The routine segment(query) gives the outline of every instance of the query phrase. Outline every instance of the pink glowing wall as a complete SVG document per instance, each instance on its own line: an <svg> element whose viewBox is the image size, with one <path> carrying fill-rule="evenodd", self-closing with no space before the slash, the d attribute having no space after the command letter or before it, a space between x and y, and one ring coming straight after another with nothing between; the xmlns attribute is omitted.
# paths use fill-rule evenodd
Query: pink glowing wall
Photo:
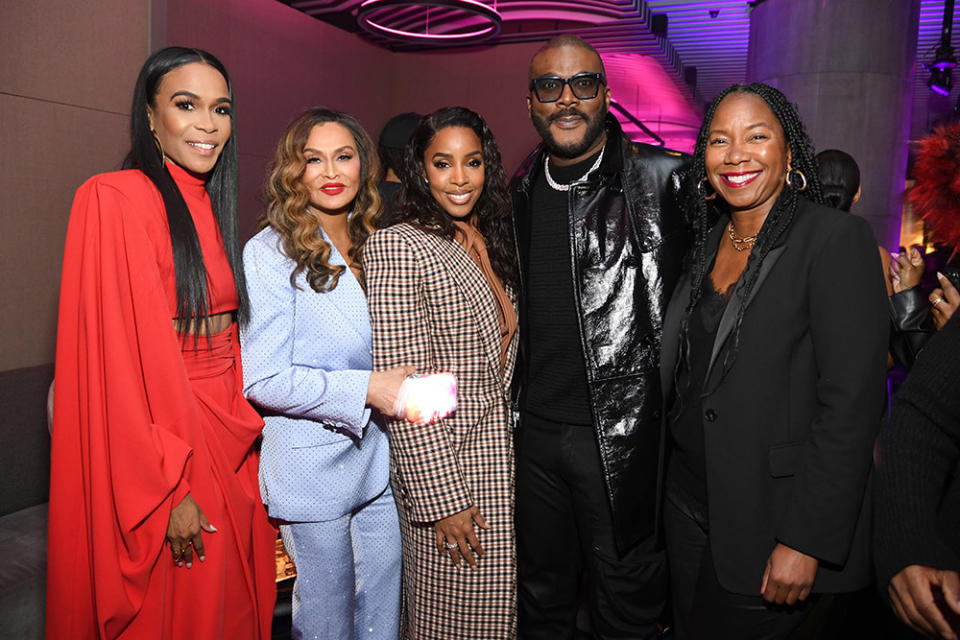
<svg viewBox="0 0 960 640"><path fill-rule="evenodd" d="M667 147L686 152L692 151L703 114L691 104L658 62L648 57L634 54L604 54L603 58L613 99L630 112L665 141ZM627 135L638 141L651 142L650 137L620 116Z"/></svg>

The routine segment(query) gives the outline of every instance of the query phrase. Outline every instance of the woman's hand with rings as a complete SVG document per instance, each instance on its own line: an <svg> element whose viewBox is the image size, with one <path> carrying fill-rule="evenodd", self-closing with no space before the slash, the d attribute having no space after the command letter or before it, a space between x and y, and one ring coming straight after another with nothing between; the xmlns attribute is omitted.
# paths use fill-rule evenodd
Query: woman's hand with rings
<svg viewBox="0 0 960 640"><path fill-rule="evenodd" d="M449 554L455 567L459 567L461 558L475 570L479 569L476 555L482 558L485 553L476 535L474 524L483 529L490 528L480 513L478 507L474 505L465 510L439 520L434 523L437 547L442 555Z"/></svg>
<svg viewBox="0 0 960 640"><path fill-rule="evenodd" d="M205 551L201 531L212 533L217 531L215 527L211 525L191 495L187 494L181 502L171 510L167 531L166 538L170 545L173 560L177 567L181 567L185 564L188 569L192 567L194 553L200 561L205 561Z"/></svg>
<svg viewBox="0 0 960 640"><path fill-rule="evenodd" d="M960 304L960 294L949 279L941 273L937 272L937 276L940 286L932 291L929 296L929 300L932 306L931 309L934 323L938 330L942 328L952 316Z"/></svg>

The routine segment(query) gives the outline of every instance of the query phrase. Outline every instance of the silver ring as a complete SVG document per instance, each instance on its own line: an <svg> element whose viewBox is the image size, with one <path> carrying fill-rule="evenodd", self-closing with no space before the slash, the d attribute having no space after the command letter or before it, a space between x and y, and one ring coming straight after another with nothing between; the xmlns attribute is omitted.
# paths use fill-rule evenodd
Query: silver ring
<svg viewBox="0 0 960 640"><path fill-rule="evenodd" d="M459 544L455 542L453 543L445 542L444 545L446 549L451 550L459 547Z"/></svg>
<svg viewBox="0 0 960 640"><path fill-rule="evenodd" d="M940 303L944 302L944 298L942 297L937 297L936 299L932 301L932 305L935 306L939 305Z"/></svg>

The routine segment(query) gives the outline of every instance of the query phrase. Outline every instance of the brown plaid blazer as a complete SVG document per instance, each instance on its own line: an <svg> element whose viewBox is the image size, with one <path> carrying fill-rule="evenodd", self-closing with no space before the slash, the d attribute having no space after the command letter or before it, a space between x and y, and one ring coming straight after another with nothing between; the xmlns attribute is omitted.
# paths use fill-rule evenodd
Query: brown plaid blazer
<svg viewBox="0 0 960 640"><path fill-rule="evenodd" d="M405 639L482 640L516 638L516 560L514 530L514 458L509 392L518 341L515 334L508 350L506 366L501 376L501 337L494 297L483 274L459 244L424 232L407 224L399 224L377 232L368 239L363 255L373 333L374 368L378 370L411 364L420 372L450 371L458 378L458 409L454 415L426 427L399 420L390 421L391 477L399 509L403 539L405 618ZM479 571L454 567L448 556L439 555L432 523L476 504L491 529L476 531L486 554L479 562Z"/></svg>

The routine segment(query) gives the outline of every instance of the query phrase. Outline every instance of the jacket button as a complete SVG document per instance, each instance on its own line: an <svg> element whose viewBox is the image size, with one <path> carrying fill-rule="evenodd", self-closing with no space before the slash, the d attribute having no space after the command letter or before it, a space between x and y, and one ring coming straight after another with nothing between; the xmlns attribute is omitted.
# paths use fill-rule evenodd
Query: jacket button
<svg viewBox="0 0 960 640"><path fill-rule="evenodd" d="M709 422L715 422L717 415L716 411L712 409L707 409L704 413L705 419Z"/></svg>

